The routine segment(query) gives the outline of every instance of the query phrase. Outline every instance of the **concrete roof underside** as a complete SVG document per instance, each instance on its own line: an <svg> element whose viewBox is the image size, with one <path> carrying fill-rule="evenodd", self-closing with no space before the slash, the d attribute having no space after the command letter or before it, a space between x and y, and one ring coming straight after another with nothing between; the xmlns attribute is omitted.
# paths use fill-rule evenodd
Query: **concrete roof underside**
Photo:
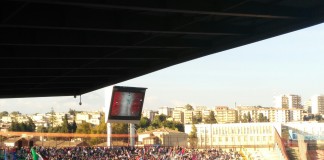
<svg viewBox="0 0 324 160"><path fill-rule="evenodd" d="M324 0L206 0L202 1L174 0L40 0L0 0L0 98L58 96L79 95L159 70L177 64L194 59L279 35L324 22Z"/></svg>

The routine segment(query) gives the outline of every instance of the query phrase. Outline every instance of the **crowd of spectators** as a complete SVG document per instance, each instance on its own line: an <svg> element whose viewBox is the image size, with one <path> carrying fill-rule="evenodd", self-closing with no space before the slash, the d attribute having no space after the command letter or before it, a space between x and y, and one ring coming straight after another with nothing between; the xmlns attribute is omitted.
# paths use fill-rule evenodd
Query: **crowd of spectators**
<svg viewBox="0 0 324 160"><path fill-rule="evenodd" d="M116 147L112 148L104 147L69 147L63 148L47 147L43 147L39 146L34 148L34 149L42 159L47 160L118 160L183 160L243 160L242 156L237 152L231 150L213 149L214 148L202 150L184 148L180 147L161 147L157 146L153 147ZM32 160L33 158L30 148L24 148L19 149L6 149L6 153L7 159L28 160Z"/></svg>

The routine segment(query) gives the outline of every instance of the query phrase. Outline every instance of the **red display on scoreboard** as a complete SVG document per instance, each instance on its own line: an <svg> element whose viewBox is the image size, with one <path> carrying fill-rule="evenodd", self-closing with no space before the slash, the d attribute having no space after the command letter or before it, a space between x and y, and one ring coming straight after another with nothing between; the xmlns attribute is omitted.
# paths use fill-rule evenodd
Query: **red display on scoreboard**
<svg viewBox="0 0 324 160"><path fill-rule="evenodd" d="M144 103L144 99L146 88L125 87L118 86L114 86L112 95L108 118L108 122L118 122L118 120L124 121L127 120L132 120L139 121L141 117L142 109Z"/></svg>

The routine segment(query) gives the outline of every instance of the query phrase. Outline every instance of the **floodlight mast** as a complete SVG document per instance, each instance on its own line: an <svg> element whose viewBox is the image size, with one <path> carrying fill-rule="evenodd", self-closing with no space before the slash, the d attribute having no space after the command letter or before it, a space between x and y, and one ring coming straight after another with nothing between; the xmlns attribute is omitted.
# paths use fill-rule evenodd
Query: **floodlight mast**
<svg viewBox="0 0 324 160"><path fill-rule="evenodd" d="M132 147L136 146L135 145L135 135L136 137L135 132L135 124L133 123L129 123L129 125L130 129L129 127L130 131L129 137L130 139L130 144L128 144Z"/></svg>
<svg viewBox="0 0 324 160"><path fill-rule="evenodd" d="M112 128L111 127L111 123L107 123L107 147L110 148L112 147L111 138Z"/></svg>

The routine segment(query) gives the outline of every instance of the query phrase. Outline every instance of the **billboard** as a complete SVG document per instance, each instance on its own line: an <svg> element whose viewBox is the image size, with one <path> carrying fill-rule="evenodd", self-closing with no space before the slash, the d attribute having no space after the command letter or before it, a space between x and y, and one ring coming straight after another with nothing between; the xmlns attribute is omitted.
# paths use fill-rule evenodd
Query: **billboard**
<svg viewBox="0 0 324 160"><path fill-rule="evenodd" d="M141 117L142 109L143 107L146 88L127 87L119 86L113 86L112 91L110 105L108 113L107 122L110 123L114 122L131 123L138 123ZM105 97L108 98L110 97Z"/></svg>

